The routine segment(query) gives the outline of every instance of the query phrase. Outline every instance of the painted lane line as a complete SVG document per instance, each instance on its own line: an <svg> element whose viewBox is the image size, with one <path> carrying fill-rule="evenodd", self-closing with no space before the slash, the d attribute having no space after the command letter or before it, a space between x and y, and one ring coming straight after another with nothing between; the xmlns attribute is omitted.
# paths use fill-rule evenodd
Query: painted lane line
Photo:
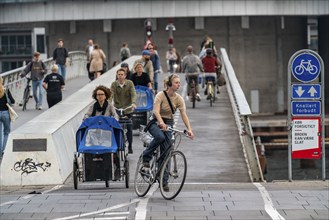
<svg viewBox="0 0 329 220"><path fill-rule="evenodd" d="M275 209L272 201L265 187L263 186L259 183L253 183L258 189L261 194L262 198L263 198L265 210L268 214L274 220L285 220L285 218L281 216L277 210Z"/></svg>
<svg viewBox="0 0 329 220"><path fill-rule="evenodd" d="M130 202L121 204L120 204L110 207L96 211L75 215L59 218L53 219L56 220L67 220L79 218L81 219L81 217L86 217L86 216L99 214L105 212L106 212L117 209L127 206L131 205L140 201L139 199L135 199Z"/></svg>
<svg viewBox="0 0 329 220"><path fill-rule="evenodd" d="M17 200L10 201L3 203L0 204L0 207L7 205L14 204L16 202L28 199L33 197L37 195L38 194L29 194L31 195L27 195L22 197ZM48 190L46 190L42 192L41 193L41 194L45 194L58 189L64 186L62 185L58 185Z"/></svg>
<svg viewBox="0 0 329 220"><path fill-rule="evenodd" d="M144 220L146 219L147 211L147 206L149 199L158 188L158 184L153 184L150 190L147 194L145 198L139 200L141 201L138 204L138 205L135 210L136 210L135 220Z"/></svg>
<svg viewBox="0 0 329 220"><path fill-rule="evenodd" d="M105 216L112 215L127 215L131 212L113 212L111 213L107 213L101 214Z"/></svg>
<svg viewBox="0 0 329 220"><path fill-rule="evenodd" d="M41 193L41 194L45 194L59 189L63 187L65 185L57 185L52 188L48 190L46 190L42 192Z"/></svg>
<svg viewBox="0 0 329 220"><path fill-rule="evenodd" d="M121 217L116 217L102 218L92 218L92 220L124 220L128 218L124 216ZM83 220L82 218L81 220Z"/></svg>

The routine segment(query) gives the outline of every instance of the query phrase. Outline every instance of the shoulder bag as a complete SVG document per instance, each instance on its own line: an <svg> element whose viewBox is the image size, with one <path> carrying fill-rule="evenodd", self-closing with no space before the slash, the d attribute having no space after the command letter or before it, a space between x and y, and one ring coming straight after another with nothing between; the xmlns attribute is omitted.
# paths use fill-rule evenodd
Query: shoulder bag
<svg viewBox="0 0 329 220"><path fill-rule="evenodd" d="M9 99L7 89L6 91L6 95L5 93L7 101L6 105L7 105L10 118L11 122L15 121L18 117L18 115L9 103L11 103L11 101Z"/></svg>

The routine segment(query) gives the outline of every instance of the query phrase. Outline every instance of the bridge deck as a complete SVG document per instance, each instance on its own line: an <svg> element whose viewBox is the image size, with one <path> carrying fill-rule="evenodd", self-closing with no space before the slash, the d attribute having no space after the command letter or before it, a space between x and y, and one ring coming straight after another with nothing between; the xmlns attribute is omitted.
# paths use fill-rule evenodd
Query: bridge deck
<svg viewBox="0 0 329 220"><path fill-rule="evenodd" d="M227 92L226 87L222 87L218 99L211 108L208 100L203 96L203 92L201 93L203 100L196 103L196 108L192 110L192 104L187 101L187 111L196 137L193 141L183 138L180 148L187 156L188 164L188 173L187 182L246 182L250 181L237 130ZM20 107L16 107L19 118L12 125L12 131L48 109L45 98L42 111L34 109L35 103L33 97L29 102L27 110L23 112ZM64 99L88 83L88 79L86 75L85 77L80 77L67 81L66 89L63 93ZM134 136L134 154L130 157L131 163L130 171L133 178L135 167L139 155L143 149L138 136ZM184 75L180 73L181 77L181 89L180 93L185 96L185 87L186 83L184 79ZM163 80L168 74L161 74L159 78L159 85L162 90L163 87ZM178 120L178 127L183 128L183 121Z"/></svg>

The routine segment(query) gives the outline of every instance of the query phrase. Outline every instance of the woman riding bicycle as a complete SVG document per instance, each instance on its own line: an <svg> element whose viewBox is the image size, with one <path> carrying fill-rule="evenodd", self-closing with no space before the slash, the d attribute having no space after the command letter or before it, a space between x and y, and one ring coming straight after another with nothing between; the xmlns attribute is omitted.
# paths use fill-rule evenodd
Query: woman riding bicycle
<svg viewBox="0 0 329 220"><path fill-rule="evenodd" d="M151 160L153 153L160 144L160 153L164 152L167 148L171 146L172 135L170 131L167 131L167 125L172 126L174 123L173 113L179 108L181 115L182 119L187 129L187 135L193 140L194 136L188 117L186 113L186 109L184 100L177 92L180 86L180 77L176 74L171 74L165 82L168 88L164 91L160 92L156 95L153 107L153 118L147 127L148 130L153 137L154 138L149 145L143 152L143 164L145 169L150 167L149 161ZM169 177L165 177L163 186L165 190L170 190L165 180ZM162 161L165 155L162 155ZM163 163L160 160L159 164ZM165 176L169 176L166 173ZM166 96L167 93L168 99ZM168 101L170 100L171 104Z"/></svg>

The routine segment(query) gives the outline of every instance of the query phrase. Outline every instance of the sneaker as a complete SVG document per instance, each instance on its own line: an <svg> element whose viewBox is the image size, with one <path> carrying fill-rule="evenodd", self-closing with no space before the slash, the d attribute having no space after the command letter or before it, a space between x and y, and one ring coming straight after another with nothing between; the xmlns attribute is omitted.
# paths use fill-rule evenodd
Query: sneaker
<svg viewBox="0 0 329 220"><path fill-rule="evenodd" d="M165 192L169 192L169 188L168 184L164 184L163 187L163 189Z"/></svg>
<svg viewBox="0 0 329 220"><path fill-rule="evenodd" d="M196 94L196 99L197 101L201 101L201 97L199 93Z"/></svg>
<svg viewBox="0 0 329 220"><path fill-rule="evenodd" d="M40 106L39 105L38 110L42 110L42 107Z"/></svg>

